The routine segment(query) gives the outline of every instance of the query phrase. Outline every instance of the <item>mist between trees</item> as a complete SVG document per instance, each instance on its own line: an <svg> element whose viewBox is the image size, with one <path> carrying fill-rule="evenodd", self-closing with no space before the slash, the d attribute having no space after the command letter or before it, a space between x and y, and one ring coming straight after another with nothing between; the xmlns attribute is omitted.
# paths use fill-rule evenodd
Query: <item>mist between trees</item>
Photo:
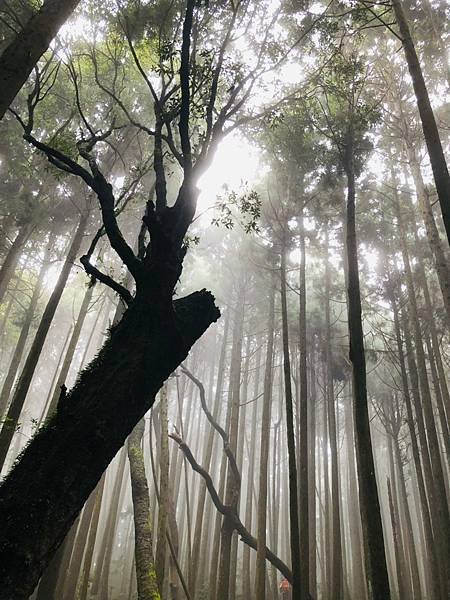
<svg viewBox="0 0 450 600"><path fill-rule="evenodd" d="M0 340L0 600L448 600L450 589L449 453L450 179L447 164L450 119L449 8L446 2L367 1L121 0L99 4L88 0L13 1L0 6Z"/></svg>

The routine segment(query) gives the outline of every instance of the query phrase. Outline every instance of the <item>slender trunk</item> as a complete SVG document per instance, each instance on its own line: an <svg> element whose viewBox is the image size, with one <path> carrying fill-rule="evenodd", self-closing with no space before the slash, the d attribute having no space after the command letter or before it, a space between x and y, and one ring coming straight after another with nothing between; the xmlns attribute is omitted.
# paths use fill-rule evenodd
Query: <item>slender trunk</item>
<svg viewBox="0 0 450 600"><path fill-rule="evenodd" d="M233 333L233 344L230 371L230 379L231 401L230 422L228 431L230 451L236 456L239 424L242 347L244 312L244 288L245 284L241 281L238 292L238 300ZM222 524L220 543L220 558L216 600L230 600L229 592L230 588L231 556L232 539L234 532L234 526L232 520L229 516L224 516ZM228 463L225 493L225 505L233 507L237 512L240 492L240 483L237 479L236 474Z"/></svg>
<svg viewBox="0 0 450 600"><path fill-rule="evenodd" d="M407 538L407 545L409 549L409 561L413 592L413 600L419 600L422 598L422 594L419 573L419 563L417 557L416 548L414 538L413 528L410 510L408 502L405 479L403 468L403 463L400 451L399 440L395 437L394 444L395 459L399 473L398 479L400 495L401 511L405 518L406 526L405 534Z"/></svg>
<svg viewBox="0 0 450 600"><path fill-rule="evenodd" d="M280 274L281 292L282 338L286 417L289 476L289 504L290 526L290 546L293 581L292 590L292 600L306 600L308 596L309 580L303 581L301 567L299 520L297 474L293 406L293 399L291 379L291 371L289 349L287 304L286 281L286 249L284 244L281 254L281 270Z"/></svg>
<svg viewBox="0 0 450 600"><path fill-rule="evenodd" d="M436 271L442 295L447 317L447 324L450 325L450 271L434 216L428 192L425 186L422 176L414 147L408 143L406 148L410 167L422 216L426 231L428 243L433 256Z"/></svg>
<svg viewBox="0 0 450 600"><path fill-rule="evenodd" d="M109 593L109 579L111 562L114 545L114 540L117 530L117 522L125 478L126 450L122 448L119 455L119 459L111 495L107 519L102 538L99 547L95 572L92 583L90 594L108 597Z"/></svg>
<svg viewBox="0 0 450 600"><path fill-rule="evenodd" d="M401 0L392 0L392 4L402 40L403 47L413 85L425 140L429 155L435 183L447 237L450 244L450 178L436 122L420 64L415 48Z"/></svg>
<svg viewBox="0 0 450 600"><path fill-rule="evenodd" d="M167 555L167 544L166 533L168 525L169 493L169 458L168 435L168 411L167 384L165 384L161 391L159 399L160 433L160 454L159 458L160 470L159 493L158 532L155 563L157 582L159 590L163 591L165 580L165 567ZM136 571L138 566L136 560Z"/></svg>
<svg viewBox="0 0 450 600"><path fill-rule="evenodd" d="M387 477L387 483L389 506L393 536L395 560L397 575L398 588L399 592L399 598L408 598L404 585L404 579L405 575L403 569L403 565L401 555L401 545L398 519L398 515L395 510L390 479Z"/></svg>
<svg viewBox="0 0 450 600"><path fill-rule="evenodd" d="M347 485L348 507L348 513L351 553L351 559L353 579L353 590L355 600L360 598L365 600L366 596L365 574L363 560L362 549L360 513L358 497L358 489L355 462L354 450L355 446L354 439L354 429L352 419L352 412L349 402L345 417L345 435L347 442L348 487Z"/></svg>
<svg viewBox="0 0 450 600"><path fill-rule="evenodd" d="M48 409L47 415L51 415L56 409L57 404L61 391L62 386L65 385L68 373L71 366L80 336L83 325L88 312L94 289L94 285L91 283L85 293L79 312L65 355L55 388Z"/></svg>
<svg viewBox="0 0 450 600"><path fill-rule="evenodd" d="M153 556L153 539L152 526L150 518L150 510L149 493L145 469L142 447L142 440L145 428L145 422L142 418L128 438L128 456L130 467L130 473L133 507L135 539L135 558L138 596L138 600L160 600L161 596L158 590L157 577Z"/></svg>
<svg viewBox="0 0 450 600"><path fill-rule="evenodd" d="M356 456L362 526L366 563L366 571L369 587L370 600L388 600L390 596L389 583L384 544L384 539L372 447L368 408L366 380L366 367L364 345L364 337L362 325L356 226L355 203L355 177L353 163L353 150L348 148L349 158L345 166L348 186L347 197L346 242L349 340L350 344L349 357L352 367L352 382Z"/></svg>
<svg viewBox="0 0 450 600"><path fill-rule="evenodd" d="M60 596L65 600L70 600L76 597L77 585L81 574L88 580L91 566L91 561L88 562L88 556L92 557L97 529L99 512L104 489L105 473L99 483L90 495L85 505L80 519L80 523L74 544L72 555L69 562L66 576L64 581L60 588ZM82 566L89 571L85 574ZM95 535L91 532L95 528ZM84 600L82 596L80 594L80 600ZM85 557L83 561L83 554Z"/></svg>
<svg viewBox="0 0 450 600"><path fill-rule="evenodd" d="M306 302L306 252L303 208L299 223L300 231L300 250L301 254L300 265L299 290L299 348L300 352L299 369L300 390L299 415L299 523L300 548L300 577L304 587L303 598L308 597L309 585L309 507L308 446L308 411L307 358Z"/></svg>
<svg viewBox="0 0 450 600"><path fill-rule="evenodd" d="M256 399L259 393L261 361L261 350L258 350L256 358L256 367L253 390L253 398L256 400L251 404L253 405L251 426L250 439L252 442L249 449L249 463L247 481L245 512L245 516L244 523L248 530L252 531L253 501L253 488L255 477L255 470L256 444L253 442L256 440L257 432L258 403ZM254 597L254 589L251 583L252 579L251 574L250 551L250 547L246 545L243 550L243 597L250 600Z"/></svg>
<svg viewBox="0 0 450 600"><path fill-rule="evenodd" d="M192 551L192 560L189 567L189 586L191 594L195 598L197 583L197 574L199 567L199 558L200 554L206 498L206 484L202 481L200 485L194 531ZM213 411L213 415L214 421L218 419L222 396L226 354L229 324L229 320L227 317L225 323L217 374L216 388ZM214 429L211 427L209 431L204 453L202 464L206 470L210 470L214 438ZM211 373L211 381L215 374Z"/></svg>
<svg viewBox="0 0 450 600"><path fill-rule="evenodd" d="M86 537L87 532L84 528L80 532L83 536L82 540L85 544L85 554L80 553L80 561L78 565L72 565L77 568L77 572L81 577L79 592L78 596L80 600L87 600L88 596L88 590L94 550L97 534L101 507L106 477L105 472L96 488L92 493L86 506L87 510L86 519L86 523L89 527L89 533ZM74 577L72 590L67 590L66 596L67 600L70 600L76 596L78 577Z"/></svg>
<svg viewBox="0 0 450 600"><path fill-rule="evenodd" d="M71 270L82 242L90 212L86 211L82 215L71 242L68 253L54 289L48 301L29 352L7 414L5 422L0 433L0 469L3 468L10 444L18 423L42 349Z"/></svg>
<svg viewBox="0 0 450 600"><path fill-rule="evenodd" d="M427 439L428 443L429 455L431 466L431 478L427 482L430 507L430 511L435 514L437 526L433 527L435 539L438 549L438 558L441 563L441 571L443 578L441 582L441 586L444 597L448 592L448 588L450 584L448 570L444 567L450 562L450 518L447 501L442 463L434 416L421 330L415 288L412 273L403 219L397 196L395 193L395 207L400 237L402 256L405 270L412 330L417 361L417 373L421 399L421 403L416 403L416 413L423 412L426 428L426 439L425 432L422 432L423 444L425 448ZM419 420L420 415L416 414Z"/></svg>
<svg viewBox="0 0 450 600"><path fill-rule="evenodd" d="M330 589L333 600L341 600L343 592L342 569L341 529L340 510L339 480L338 465L338 451L335 409L334 384L332 366L332 354L331 349L332 345L331 332L330 303L330 280L328 246L328 231L326 231L326 241L327 255L325 259L325 289L326 349L326 366L327 372L326 399L328 411L328 423L331 457L331 480L332 524L332 547L331 560L332 558Z"/></svg>
<svg viewBox="0 0 450 600"><path fill-rule="evenodd" d="M8 370L6 377L4 381L0 397L0 419L7 409L10 395L22 357L34 315L42 288L43 282L49 266L49 261L54 239L54 235L50 234L37 280L35 284L29 306L26 311L25 318Z"/></svg>
<svg viewBox="0 0 450 600"><path fill-rule="evenodd" d="M270 440L270 430L272 395L272 380L274 333L274 321L275 287L272 274L270 291L267 336L267 343L264 382L263 403L263 408L261 424L260 445L259 474L258 508L257 521L257 537L258 543L256 561L255 592L256 598L266 598L266 577L265 558L267 523L268 464Z"/></svg>
<svg viewBox="0 0 450 600"><path fill-rule="evenodd" d="M31 229L30 225L21 225L17 234L4 259L0 272L0 305L2 302L6 291L16 266L22 249L29 236ZM1 91L0 93L0 103L1 101Z"/></svg>
<svg viewBox="0 0 450 600"><path fill-rule="evenodd" d="M314 339L310 352L310 380L309 431L309 511L309 566L310 576L309 581L310 589L310 593L313 598L317 598L317 568L316 564L317 542L316 503L316 404L317 400L316 383L316 370L315 366L316 356Z"/></svg>

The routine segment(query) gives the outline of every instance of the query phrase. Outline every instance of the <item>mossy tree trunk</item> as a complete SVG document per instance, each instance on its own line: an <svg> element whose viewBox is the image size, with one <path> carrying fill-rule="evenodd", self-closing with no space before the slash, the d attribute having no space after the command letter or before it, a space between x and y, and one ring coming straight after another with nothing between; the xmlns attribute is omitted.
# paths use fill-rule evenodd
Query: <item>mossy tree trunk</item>
<svg viewBox="0 0 450 600"><path fill-rule="evenodd" d="M153 536L150 509L149 493L145 469L142 446L142 440L145 428L145 422L142 418L135 427L128 439L128 456L130 467L130 474L134 516L135 544L135 560L138 596L138 600L160 600L161 596L158 589L156 571L153 556Z"/></svg>

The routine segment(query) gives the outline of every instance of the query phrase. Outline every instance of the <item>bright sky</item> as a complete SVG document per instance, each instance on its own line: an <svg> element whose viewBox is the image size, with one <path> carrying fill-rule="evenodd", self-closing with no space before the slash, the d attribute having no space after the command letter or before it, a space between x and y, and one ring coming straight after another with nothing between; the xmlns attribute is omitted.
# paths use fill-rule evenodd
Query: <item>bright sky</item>
<svg viewBox="0 0 450 600"><path fill-rule="evenodd" d="M244 138L236 133L232 133L224 139L218 148L210 168L201 178L198 185L201 191L198 203L198 215L214 204L217 196L223 194L225 185L229 191L239 191L245 184L250 187L256 183L264 172L264 168L260 163L259 151Z"/></svg>

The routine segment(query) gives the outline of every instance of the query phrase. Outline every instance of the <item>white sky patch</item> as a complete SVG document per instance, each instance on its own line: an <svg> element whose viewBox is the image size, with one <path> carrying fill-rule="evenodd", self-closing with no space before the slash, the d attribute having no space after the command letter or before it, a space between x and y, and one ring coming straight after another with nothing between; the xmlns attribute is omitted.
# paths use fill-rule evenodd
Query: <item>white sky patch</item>
<svg viewBox="0 0 450 600"><path fill-rule="evenodd" d="M250 187L259 181L265 169L260 165L260 155L256 148L236 133L232 133L220 143L211 165L198 182L200 193L198 201L198 213L205 211L215 203L217 196L223 194L225 189L238 192L245 187Z"/></svg>

